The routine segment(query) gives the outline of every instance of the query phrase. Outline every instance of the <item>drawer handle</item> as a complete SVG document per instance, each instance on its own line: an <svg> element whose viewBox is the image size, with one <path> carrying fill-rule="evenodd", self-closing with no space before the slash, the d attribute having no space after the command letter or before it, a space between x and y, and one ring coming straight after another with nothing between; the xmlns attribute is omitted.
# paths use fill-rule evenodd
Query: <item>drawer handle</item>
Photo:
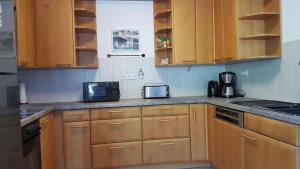
<svg viewBox="0 0 300 169"><path fill-rule="evenodd" d="M108 111L111 113L123 113L123 111Z"/></svg>
<svg viewBox="0 0 300 169"><path fill-rule="evenodd" d="M71 126L71 128L86 128L90 126L88 125L80 125L76 126Z"/></svg>
<svg viewBox="0 0 300 169"><path fill-rule="evenodd" d="M160 146L166 146L171 145L175 145L175 143L171 142L167 142L165 143L161 143Z"/></svg>
<svg viewBox="0 0 300 169"><path fill-rule="evenodd" d="M114 147L110 147L111 150L116 150L125 149L125 146L116 146Z"/></svg>
<svg viewBox="0 0 300 169"><path fill-rule="evenodd" d="M69 117L76 116L82 116L86 114L83 113L76 113L78 114L67 115L65 115Z"/></svg>
<svg viewBox="0 0 300 169"><path fill-rule="evenodd" d="M125 122L112 122L114 123L109 123L109 125L122 125L127 123Z"/></svg>
<svg viewBox="0 0 300 169"><path fill-rule="evenodd" d="M164 119L158 121L163 122L173 122L173 120L168 119L162 120Z"/></svg>
<svg viewBox="0 0 300 169"><path fill-rule="evenodd" d="M56 64L56 67L63 67L61 68L66 67L71 67L71 64Z"/></svg>
<svg viewBox="0 0 300 169"><path fill-rule="evenodd" d="M243 137L248 140L255 142L256 140L257 139L253 137L245 134L243 134Z"/></svg>

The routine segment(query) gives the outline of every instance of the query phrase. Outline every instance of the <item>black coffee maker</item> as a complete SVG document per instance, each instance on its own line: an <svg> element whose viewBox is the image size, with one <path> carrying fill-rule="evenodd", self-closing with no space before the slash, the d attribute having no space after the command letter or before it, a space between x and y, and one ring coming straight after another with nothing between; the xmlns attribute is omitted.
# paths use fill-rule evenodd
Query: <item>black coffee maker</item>
<svg viewBox="0 0 300 169"><path fill-rule="evenodd" d="M237 97L238 96L236 86L236 74L232 72L223 72L219 74L219 79L220 93L220 97L229 98Z"/></svg>

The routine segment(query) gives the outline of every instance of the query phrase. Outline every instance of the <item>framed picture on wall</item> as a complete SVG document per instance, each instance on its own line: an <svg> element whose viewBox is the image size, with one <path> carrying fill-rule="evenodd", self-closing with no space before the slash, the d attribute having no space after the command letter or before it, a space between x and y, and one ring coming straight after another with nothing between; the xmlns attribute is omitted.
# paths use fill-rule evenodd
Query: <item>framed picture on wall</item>
<svg viewBox="0 0 300 169"><path fill-rule="evenodd" d="M140 46L139 31L137 30L113 30L112 33L112 43L113 41L112 47L113 51L124 51L128 52L133 51L133 52L138 51L140 50Z"/></svg>

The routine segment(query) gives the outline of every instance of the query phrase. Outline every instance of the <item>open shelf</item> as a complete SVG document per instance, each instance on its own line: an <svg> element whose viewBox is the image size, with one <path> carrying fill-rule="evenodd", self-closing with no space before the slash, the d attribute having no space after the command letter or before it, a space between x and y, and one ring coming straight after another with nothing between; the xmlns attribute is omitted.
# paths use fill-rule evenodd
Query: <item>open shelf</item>
<svg viewBox="0 0 300 169"><path fill-rule="evenodd" d="M77 52L78 51L87 52L97 52L97 49L96 48L82 47L76 47Z"/></svg>
<svg viewBox="0 0 300 169"><path fill-rule="evenodd" d="M84 26L75 26L75 31L79 33L96 33L96 30L95 29Z"/></svg>
<svg viewBox="0 0 300 169"><path fill-rule="evenodd" d="M165 18L171 15L172 11L171 10L168 10L164 11L156 13L154 17L155 19L160 18Z"/></svg>
<svg viewBox="0 0 300 169"><path fill-rule="evenodd" d="M257 35L252 35L248 36L240 37L240 40L263 40L275 38L280 37L280 34L259 34Z"/></svg>
<svg viewBox="0 0 300 169"><path fill-rule="evenodd" d="M166 33L172 30L172 28L170 27L166 27L168 28L164 28L158 29L154 32L157 34L162 33Z"/></svg>
<svg viewBox="0 0 300 169"><path fill-rule="evenodd" d="M267 19L277 16L281 15L278 13L280 12L257 12L259 13L255 13L243 16L238 19L241 20L263 20Z"/></svg>
<svg viewBox="0 0 300 169"><path fill-rule="evenodd" d="M76 8L74 9L76 16L81 17L95 17L96 15L94 11L91 11L85 8Z"/></svg>
<svg viewBox="0 0 300 169"><path fill-rule="evenodd" d="M170 50L174 48L171 47L164 47L162 48L158 48L154 51L158 52L157 51Z"/></svg>

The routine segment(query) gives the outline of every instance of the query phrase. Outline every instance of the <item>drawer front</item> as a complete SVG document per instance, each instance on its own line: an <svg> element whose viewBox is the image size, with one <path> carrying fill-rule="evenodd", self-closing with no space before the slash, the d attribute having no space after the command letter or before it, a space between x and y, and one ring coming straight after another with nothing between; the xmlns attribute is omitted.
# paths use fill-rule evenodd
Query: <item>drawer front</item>
<svg viewBox="0 0 300 169"><path fill-rule="evenodd" d="M66 122L72 122L85 121L89 121L90 119L90 115L89 110L73 110L71 111L64 111L63 114L63 121Z"/></svg>
<svg viewBox="0 0 300 169"><path fill-rule="evenodd" d="M146 140L164 139L181 138L185 138L190 137L189 116L187 115L183 115L185 116L178 116L158 117L151 117L143 118L143 139Z"/></svg>
<svg viewBox="0 0 300 169"><path fill-rule="evenodd" d="M189 113L189 105L165 105L161 106L147 106L142 108L142 113L143 117L149 117L166 116L171 116L184 115L188 115Z"/></svg>
<svg viewBox="0 0 300 169"><path fill-rule="evenodd" d="M146 164L160 163L171 162L181 162L190 161L191 157L190 156L190 139L186 138L182 139L178 139L162 140L144 141L143 146L143 162Z"/></svg>
<svg viewBox="0 0 300 169"><path fill-rule="evenodd" d="M91 110L91 119L94 120L102 120L115 119L132 118L136 118L141 117L141 108L135 107L131 108L125 108L101 109L97 109Z"/></svg>
<svg viewBox="0 0 300 169"><path fill-rule="evenodd" d="M92 148L92 168L94 169L109 168L113 168L127 166L138 165L142 164L142 143L140 142L130 142L126 143L105 144L101 145L93 145Z"/></svg>
<svg viewBox="0 0 300 169"><path fill-rule="evenodd" d="M295 125L267 118L247 113L245 113L244 120L245 121L244 128L251 130L264 135L278 140L292 145L298 146L298 127Z"/></svg>
<svg viewBox="0 0 300 169"><path fill-rule="evenodd" d="M91 143L94 144L112 143L123 142L136 141L140 141L141 139L141 119L139 118L133 118L129 119L125 119L107 120L92 121L91 124Z"/></svg>

